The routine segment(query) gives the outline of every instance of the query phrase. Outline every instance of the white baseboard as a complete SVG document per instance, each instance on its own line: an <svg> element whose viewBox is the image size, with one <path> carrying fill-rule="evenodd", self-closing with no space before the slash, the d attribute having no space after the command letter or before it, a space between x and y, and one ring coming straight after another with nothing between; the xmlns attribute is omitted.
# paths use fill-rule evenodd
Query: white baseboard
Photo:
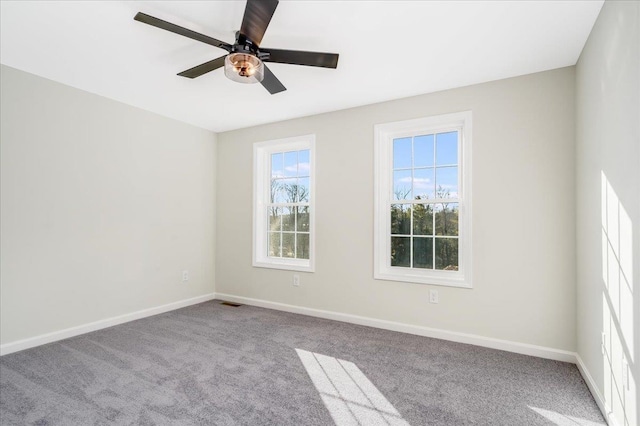
<svg viewBox="0 0 640 426"><path fill-rule="evenodd" d="M220 299L228 301L277 310L378 328L479 346L576 364L596 402L610 426L619 426L614 417L608 412L603 398L590 374L579 355L573 352L516 342L457 332L384 320L337 312L304 307L221 293L211 293L200 296L101 320L90 323L21 340L0 345L0 356L72 337L113 326L215 299Z"/></svg>
<svg viewBox="0 0 640 426"><path fill-rule="evenodd" d="M586 366L580 356L576 353L576 365L588 387L609 426L619 426L619 424L611 412L607 407L605 400L598 388L595 381L589 372Z"/></svg>
<svg viewBox="0 0 640 426"><path fill-rule="evenodd" d="M72 337L105 328L143 318L163 313L214 299L216 293L211 293L200 296L171 303L130 313L93 322L29 338L0 345L0 356Z"/></svg>
<svg viewBox="0 0 640 426"><path fill-rule="evenodd" d="M451 331L384 320L324 310L309 308L221 293L216 293L216 298L233 302L316 317L334 320L423 336L507 351L527 355L571 363L576 363L576 354L572 352L528 344Z"/></svg>

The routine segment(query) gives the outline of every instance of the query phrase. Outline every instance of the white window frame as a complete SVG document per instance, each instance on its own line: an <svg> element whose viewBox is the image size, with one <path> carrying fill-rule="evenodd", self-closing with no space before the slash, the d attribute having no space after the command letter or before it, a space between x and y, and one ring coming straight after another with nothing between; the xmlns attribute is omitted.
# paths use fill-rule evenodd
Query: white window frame
<svg viewBox="0 0 640 426"><path fill-rule="evenodd" d="M259 267L308 272L315 272L315 134L301 136L254 143L253 149L254 163L254 183L253 236L253 255L252 266ZM309 259L279 258L268 256L268 222L267 205L270 201L271 190L271 153L306 150L310 150L309 157L310 164L309 187L310 196L309 201Z"/></svg>
<svg viewBox="0 0 640 426"><path fill-rule="evenodd" d="M374 129L375 157L374 231L374 278L378 279L467 288L472 288L471 275L472 260L471 255L472 244L471 237L471 154L472 115L471 111L462 112L375 125ZM458 271L449 271L391 266L391 210L393 183L393 139L458 130L460 136L458 142L458 193L459 201L458 259L459 263Z"/></svg>

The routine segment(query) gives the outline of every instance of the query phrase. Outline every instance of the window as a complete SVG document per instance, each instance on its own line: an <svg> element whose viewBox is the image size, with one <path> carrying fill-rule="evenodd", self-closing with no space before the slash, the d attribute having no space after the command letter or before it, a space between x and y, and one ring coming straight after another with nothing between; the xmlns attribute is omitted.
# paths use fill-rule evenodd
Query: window
<svg viewBox="0 0 640 426"><path fill-rule="evenodd" d="M263 142L254 144L254 247L253 266L304 271L313 271L314 267L314 159L315 135L308 135L299 137Z"/></svg>
<svg viewBox="0 0 640 426"><path fill-rule="evenodd" d="M375 126L376 177L374 272L375 279L381 279L463 287L471 287L471 237L470 220L471 216L470 157L471 133L471 111L413 120L383 124Z"/></svg>

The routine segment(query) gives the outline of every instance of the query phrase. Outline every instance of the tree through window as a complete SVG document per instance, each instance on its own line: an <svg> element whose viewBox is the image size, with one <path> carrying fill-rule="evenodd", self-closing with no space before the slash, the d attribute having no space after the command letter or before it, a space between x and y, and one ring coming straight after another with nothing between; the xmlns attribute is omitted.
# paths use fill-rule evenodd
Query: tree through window
<svg viewBox="0 0 640 426"><path fill-rule="evenodd" d="M255 170L254 185L254 266L307 271L313 271L313 243L314 155L315 137L311 135L265 142L254 143Z"/></svg>
<svg viewBox="0 0 640 426"><path fill-rule="evenodd" d="M469 287L470 253L470 194L469 155L471 113L460 113L376 126L376 178L377 194L376 217L375 278Z"/></svg>
<svg viewBox="0 0 640 426"><path fill-rule="evenodd" d="M390 257L391 266L458 271L458 159L459 131L450 131L442 133L438 133L393 139L393 191L390 207L391 228L390 237L391 250Z"/></svg>
<svg viewBox="0 0 640 426"><path fill-rule="evenodd" d="M310 169L309 165L310 149L305 150L271 153L271 181L270 198L267 208L269 216L268 253L269 257L309 259L309 197Z"/></svg>

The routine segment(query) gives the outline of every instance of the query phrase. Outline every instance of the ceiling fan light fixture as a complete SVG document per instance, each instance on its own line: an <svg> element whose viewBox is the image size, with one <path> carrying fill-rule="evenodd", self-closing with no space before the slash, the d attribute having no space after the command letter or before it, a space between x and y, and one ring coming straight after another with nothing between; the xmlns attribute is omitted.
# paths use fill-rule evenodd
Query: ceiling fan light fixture
<svg viewBox="0 0 640 426"><path fill-rule="evenodd" d="M280 81L263 62L310 66L336 69L339 55L332 53L264 48L260 47L265 32L279 3L279 0L246 0L246 5L240 30L236 31L235 43L231 44L140 12L134 16L134 20L170 32L225 50L229 53L178 73L178 76L193 79L223 67L225 74L230 80L246 84L259 83L272 95L285 91L286 87Z"/></svg>
<svg viewBox="0 0 640 426"><path fill-rule="evenodd" d="M242 53L230 53L225 59L224 72L227 78L237 82L248 84L259 83L264 79L264 64L259 58L253 55Z"/></svg>

